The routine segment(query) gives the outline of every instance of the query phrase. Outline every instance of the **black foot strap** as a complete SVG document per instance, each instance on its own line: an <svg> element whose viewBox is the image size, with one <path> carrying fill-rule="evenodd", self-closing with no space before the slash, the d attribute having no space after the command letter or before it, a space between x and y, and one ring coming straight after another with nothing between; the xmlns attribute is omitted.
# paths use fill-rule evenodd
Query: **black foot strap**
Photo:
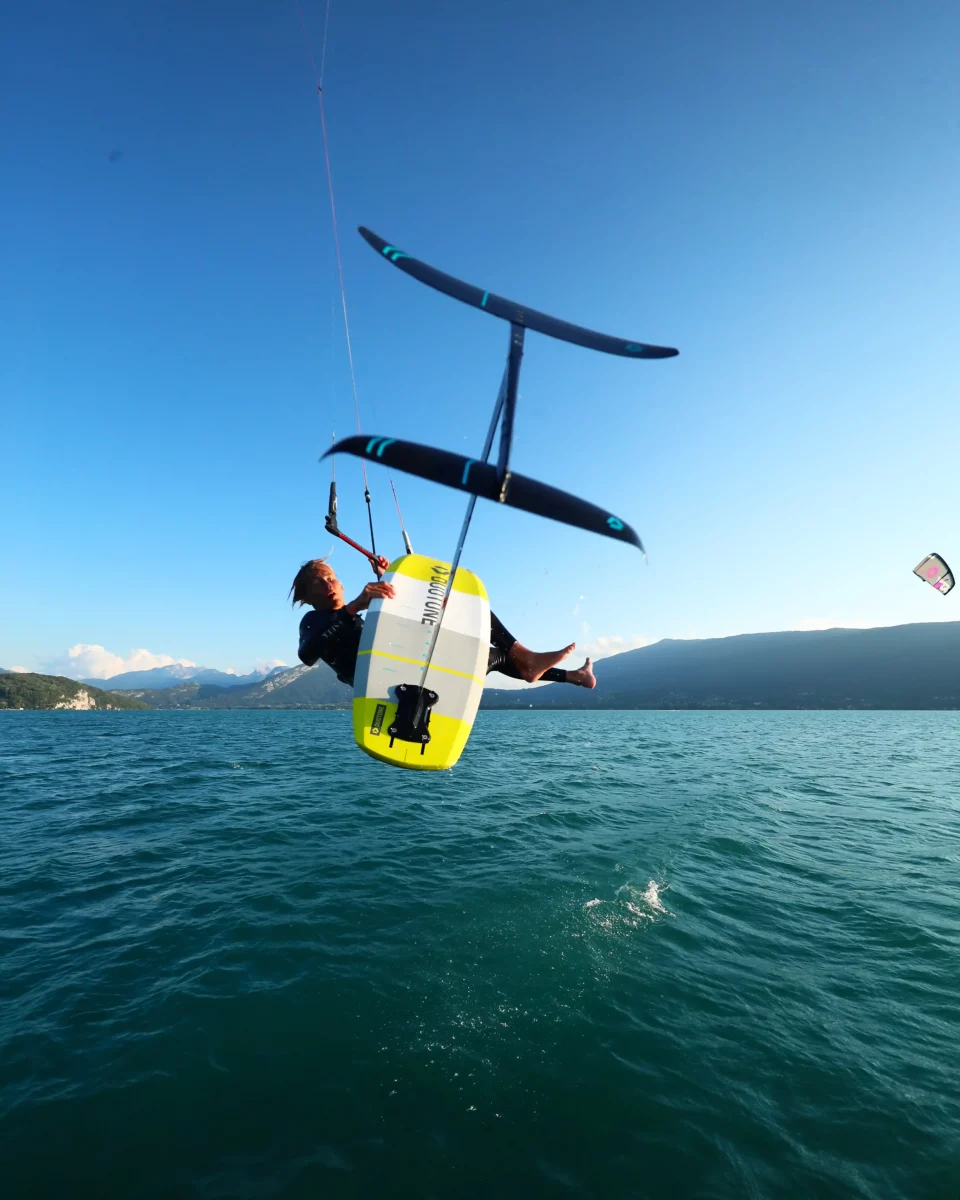
<svg viewBox="0 0 960 1200"><path fill-rule="evenodd" d="M438 699L438 694L431 690L414 685L402 684L396 687L397 709L393 723L388 728L391 748L395 739L421 744L421 754L430 740L429 725L431 711Z"/></svg>

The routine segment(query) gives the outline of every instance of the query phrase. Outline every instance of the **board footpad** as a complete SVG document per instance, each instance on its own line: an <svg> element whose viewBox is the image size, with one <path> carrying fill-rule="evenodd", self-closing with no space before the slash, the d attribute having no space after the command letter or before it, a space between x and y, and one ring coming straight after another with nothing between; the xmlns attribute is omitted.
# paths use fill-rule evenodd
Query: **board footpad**
<svg viewBox="0 0 960 1200"><path fill-rule="evenodd" d="M438 694L432 690L409 684L401 684L396 687L397 707L393 723L388 727L391 749L395 739L420 744L422 754L430 741L429 724L432 709L439 699Z"/></svg>

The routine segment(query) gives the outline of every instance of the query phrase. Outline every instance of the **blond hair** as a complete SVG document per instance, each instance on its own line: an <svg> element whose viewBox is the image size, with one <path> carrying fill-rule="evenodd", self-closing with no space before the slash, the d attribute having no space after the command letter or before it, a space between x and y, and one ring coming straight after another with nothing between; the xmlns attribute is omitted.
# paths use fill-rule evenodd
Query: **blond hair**
<svg viewBox="0 0 960 1200"><path fill-rule="evenodd" d="M322 578L328 578L335 575L333 568L328 565L325 556L303 562L295 577L290 590L291 606L310 604L309 596L313 589L313 584Z"/></svg>

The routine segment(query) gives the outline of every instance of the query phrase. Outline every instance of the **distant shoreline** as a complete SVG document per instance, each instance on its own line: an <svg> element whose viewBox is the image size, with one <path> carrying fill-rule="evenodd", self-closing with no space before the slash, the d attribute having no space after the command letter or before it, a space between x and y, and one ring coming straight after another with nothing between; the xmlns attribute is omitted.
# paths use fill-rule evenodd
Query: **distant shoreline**
<svg viewBox="0 0 960 1200"><path fill-rule="evenodd" d="M827 705L814 707L763 705L704 705L670 706L660 705L634 706L600 705L590 708L572 706L505 705L489 704L482 707L484 712L513 712L521 715L529 713L573 712L589 714L636 712L701 712L708 713L723 712L754 713L771 712L874 712L878 713L901 712L959 712L960 706L907 706ZM148 706L125 708L20 707L0 706L0 712L73 712L101 714L112 713L205 713L228 712L340 712L349 714L351 710L346 706L316 705L262 706L240 705L234 707L222 705L215 708L203 707L153 708Z"/></svg>
<svg viewBox="0 0 960 1200"><path fill-rule="evenodd" d="M596 662L597 688L589 690L559 682L532 689L496 689L496 675L488 676L481 704L483 710L657 711L960 711L960 620L862 629L837 629L737 635L725 638L689 640L667 639ZM353 693L326 664L279 669L261 680L230 686L201 679L164 678L165 668L143 673L155 686L110 688L111 679L93 683L37 674L0 672L0 708L75 708L142 707L169 710L349 711ZM203 677L219 674L199 668Z"/></svg>

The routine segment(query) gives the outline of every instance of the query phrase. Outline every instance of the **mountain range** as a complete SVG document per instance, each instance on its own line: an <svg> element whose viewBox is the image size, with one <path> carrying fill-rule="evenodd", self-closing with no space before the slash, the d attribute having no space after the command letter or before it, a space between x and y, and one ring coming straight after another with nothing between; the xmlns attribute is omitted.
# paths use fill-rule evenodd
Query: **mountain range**
<svg viewBox="0 0 960 1200"><path fill-rule="evenodd" d="M750 634L704 640L665 640L600 661L595 666L598 687L591 691L562 684L515 690L486 688L482 708L668 709L755 708L776 709L960 709L960 622L932 622L881 628ZM110 684L109 691L156 708L289 708L348 707L353 689L339 682L331 669L321 663L312 669L301 666L241 677L195 668L176 668L194 674L170 678L174 667L135 674L161 686L130 687L130 673L95 685Z"/></svg>
<svg viewBox="0 0 960 1200"><path fill-rule="evenodd" d="M227 688L239 687L260 683L276 672L285 669L279 667L264 671L256 670L246 675L238 675L209 668L173 664L147 670L127 672L103 679L84 679L77 681L111 691L148 689L157 690L179 686L188 680L203 685L207 684Z"/></svg>
<svg viewBox="0 0 960 1200"><path fill-rule="evenodd" d="M198 677L156 689L124 689L120 694L134 698L154 708L294 708L349 707L354 690L339 681L330 667L321 663L314 667L301 666L274 670L257 682L225 686L202 682Z"/></svg>
<svg viewBox="0 0 960 1200"><path fill-rule="evenodd" d="M960 709L960 622L931 622L879 628L748 634L714 639L661 641L596 663L597 688L591 691L555 683L529 691L486 689L482 706L504 708L634 708L921 709Z"/></svg>

